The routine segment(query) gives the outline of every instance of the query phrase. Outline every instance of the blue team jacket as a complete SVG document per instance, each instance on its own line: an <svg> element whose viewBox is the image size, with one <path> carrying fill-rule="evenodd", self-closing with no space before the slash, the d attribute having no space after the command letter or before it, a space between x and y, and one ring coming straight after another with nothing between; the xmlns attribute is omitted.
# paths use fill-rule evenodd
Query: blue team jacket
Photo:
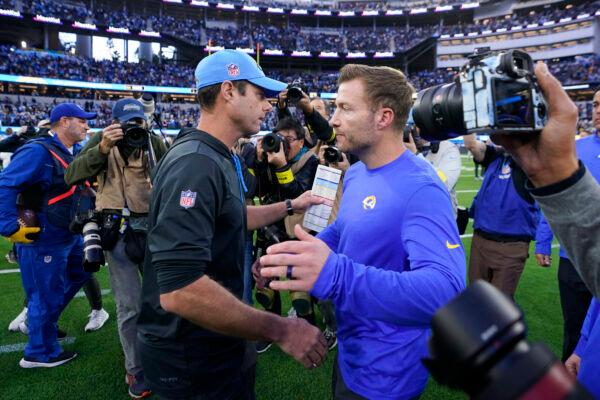
<svg viewBox="0 0 600 400"><path fill-rule="evenodd" d="M13 154L11 162L0 174L0 235L9 236L18 230L16 201L19 194L34 185L38 185L42 193L50 192L56 184L56 175L55 160L46 147L36 142L46 142L61 150L61 155L68 164L73 159L69 152L56 136L52 136L31 141L20 148ZM37 213L40 222L41 230L38 242L55 243L71 240L74 235L64 227L58 227L48 222L47 214L43 210ZM73 154L77 154L81 147L77 143L73 147ZM64 218L69 218L66 212ZM65 221L67 226L69 221Z"/></svg>

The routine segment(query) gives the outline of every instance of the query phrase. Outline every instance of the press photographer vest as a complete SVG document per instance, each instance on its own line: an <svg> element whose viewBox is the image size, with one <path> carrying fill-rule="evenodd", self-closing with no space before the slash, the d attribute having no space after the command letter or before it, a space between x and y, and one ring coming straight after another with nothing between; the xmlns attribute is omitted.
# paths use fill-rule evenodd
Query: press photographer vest
<svg viewBox="0 0 600 400"><path fill-rule="evenodd" d="M49 187L44 191L37 185L32 186L20 193L17 199L17 205L42 213L46 216L47 222L58 228L68 230L71 222L79 210L91 208L91 201L88 197L84 199L80 196L83 185L78 185L68 186L65 182L64 176L66 168L74 159L73 155L50 142L43 139L31 142L42 146L48 151L52 158L53 162L53 166L52 181ZM85 186L89 187L89 183L85 181Z"/></svg>
<svg viewBox="0 0 600 400"><path fill-rule="evenodd" d="M127 165L116 146L110 149L107 162L107 168L104 173L98 175L98 189L96 201L96 206L97 210L103 210L107 209L116 210L121 210L126 206L129 210L135 213L142 214L148 213L151 186L150 181L148 162L146 153L140 150L136 150L129 156Z"/></svg>

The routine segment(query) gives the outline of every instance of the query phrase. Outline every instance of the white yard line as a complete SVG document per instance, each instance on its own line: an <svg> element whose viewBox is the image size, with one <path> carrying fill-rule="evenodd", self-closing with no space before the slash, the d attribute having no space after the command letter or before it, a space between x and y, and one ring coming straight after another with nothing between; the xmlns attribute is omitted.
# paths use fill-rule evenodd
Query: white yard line
<svg viewBox="0 0 600 400"><path fill-rule="evenodd" d="M16 352L22 352L27 344L26 342L24 343L18 343L7 345L0 346L0 354ZM58 342L62 345L75 343L76 338L74 337L66 337L66 338Z"/></svg>
<svg viewBox="0 0 600 400"><path fill-rule="evenodd" d="M0 270L0 274L7 274L14 273L18 273L21 271L18 269L8 269L4 270Z"/></svg>

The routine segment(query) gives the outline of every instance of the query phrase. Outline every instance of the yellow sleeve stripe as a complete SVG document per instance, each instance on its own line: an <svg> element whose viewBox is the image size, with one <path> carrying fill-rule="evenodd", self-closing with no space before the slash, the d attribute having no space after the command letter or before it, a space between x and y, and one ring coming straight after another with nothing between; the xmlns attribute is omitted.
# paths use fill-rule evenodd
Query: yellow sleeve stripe
<svg viewBox="0 0 600 400"><path fill-rule="evenodd" d="M446 175L444 174L442 170L438 169L436 169L436 171L439 177L443 183L446 183L447 179Z"/></svg>
<svg viewBox="0 0 600 400"><path fill-rule="evenodd" d="M251 175L256 176L255 172L253 168L248 168L248 171Z"/></svg>
<svg viewBox="0 0 600 400"><path fill-rule="evenodd" d="M275 173L279 184L286 184L291 182L294 181L294 176L290 168L289 168L284 171L278 172Z"/></svg>

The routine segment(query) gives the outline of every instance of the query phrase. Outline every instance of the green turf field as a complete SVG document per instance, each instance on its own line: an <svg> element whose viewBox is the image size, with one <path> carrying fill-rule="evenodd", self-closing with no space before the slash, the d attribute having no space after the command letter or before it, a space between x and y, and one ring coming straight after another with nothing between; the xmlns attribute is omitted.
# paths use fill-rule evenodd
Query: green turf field
<svg viewBox="0 0 600 400"><path fill-rule="evenodd" d="M22 308L23 296L19 273L0 273L0 399L128 399L124 378L123 358L117 333L114 302L110 294L104 295L104 307L112 316L100 331L89 333L83 331L90 310L85 297L78 297L68 306L58 324L75 340L64 348L77 351L79 355L74 361L58 368L25 370L17 366L23 352L14 348L26 342L26 336L19 333L10 333L7 329L9 323ZM547 270L536 266L532 251L516 295L517 301L524 311L529 329L529 340L544 340L556 354L560 354L562 339L562 322L556 276L558 258L557 248L553 248L553 266ZM333 354L329 354L324 367L311 371L305 370L274 346L267 352L259 356L256 389L257 399L329 399ZM457 186L459 203L468 207L480 184L473 177L472 162L463 157L463 174ZM462 399L467 397L446 389L431 381L421 399ZM4 257L9 248L8 242L0 239L0 271L13 269L17 266L6 263ZM103 269L97 274L103 290L109 289L107 269ZM464 237L463 242L468 256L471 241L469 237ZM283 306L286 311L289 307L289 302ZM470 226L466 234L472 233Z"/></svg>

